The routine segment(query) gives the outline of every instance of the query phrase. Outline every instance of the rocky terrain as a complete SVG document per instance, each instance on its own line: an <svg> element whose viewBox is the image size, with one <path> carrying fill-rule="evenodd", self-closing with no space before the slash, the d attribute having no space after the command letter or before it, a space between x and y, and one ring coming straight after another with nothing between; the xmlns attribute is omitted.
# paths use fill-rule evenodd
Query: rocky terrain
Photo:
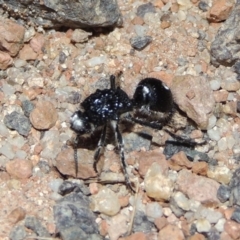
<svg viewBox="0 0 240 240"><path fill-rule="evenodd" d="M86 1L68 4L63 1L16 1L0 0L0 98L1 103L0 136L0 239L7 240L35 239L92 240L108 239L113 240L166 240L170 239L209 240L223 240L240 239L240 164L240 83L239 36L240 0L170 0L136 1L130 0ZM139 81L146 77L159 78L170 87L179 109L174 120L169 123L168 129L176 135L199 142L207 141L193 149L186 146L177 146L168 140L175 140L165 131L158 131L138 125L122 126L128 170L139 191L132 193L125 184L117 149L110 136L98 165L99 177L93 168L94 149L100 137L98 133L78 147L78 170L77 177L72 142L76 136L68 125L70 117L84 99L96 90L110 87L109 76L120 72L120 86L131 98Z"/></svg>

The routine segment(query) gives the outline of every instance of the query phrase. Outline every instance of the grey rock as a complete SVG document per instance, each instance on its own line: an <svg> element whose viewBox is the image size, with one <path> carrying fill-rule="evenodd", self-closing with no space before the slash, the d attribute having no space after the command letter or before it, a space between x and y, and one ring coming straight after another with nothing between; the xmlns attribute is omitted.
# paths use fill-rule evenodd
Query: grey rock
<svg viewBox="0 0 240 240"><path fill-rule="evenodd" d="M81 193L71 193L58 201L54 208L54 217L58 231L64 240L70 240L79 239L79 236L83 236L83 239L102 239L98 237L98 226L95 221L96 217L90 209L89 211L89 202L88 198ZM85 234L89 236L89 238L85 238Z"/></svg>
<svg viewBox="0 0 240 240"><path fill-rule="evenodd" d="M89 195L90 193L89 189L82 183L80 186L80 184L69 181L64 181L60 186L58 190L58 193L63 196L72 192L81 192L85 195Z"/></svg>
<svg viewBox="0 0 240 240"><path fill-rule="evenodd" d="M133 48L138 50L142 50L144 48L150 43L152 42L152 37L150 36L135 36L137 37L133 37L130 39L130 43Z"/></svg>
<svg viewBox="0 0 240 240"><path fill-rule="evenodd" d="M50 235L48 231L47 230L36 217L32 216L27 216L25 219L25 227L31 229L35 234L36 232L37 236L44 237L50 237Z"/></svg>
<svg viewBox="0 0 240 240"><path fill-rule="evenodd" d="M173 197L172 199L171 197L170 202L170 207L173 212L175 215L175 216L180 217L184 215L185 213L185 211L179 207Z"/></svg>
<svg viewBox="0 0 240 240"><path fill-rule="evenodd" d="M4 124L10 129L16 130L18 133L24 136L27 136L29 133L31 128L31 124L28 118L22 114L15 111L12 112L12 113L5 116L4 120Z"/></svg>
<svg viewBox="0 0 240 240"><path fill-rule="evenodd" d="M231 206L236 205L240 206L240 185L238 185L236 186L231 189L229 201L229 205Z"/></svg>
<svg viewBox="0 0 240 240"><path fill-rule="evenodd" d="M23 101L22 102L22 108L24 113L26 117L29 117L31 112L34 108L34 104L30 101L29 100L25 100Z"/></svg>
<svg viewBox="0 0 240 240"><path fill-rule="evenodd" d="M240 223L240 209L238 208L236 209L235 209L231 217L231 220L235 221L239 223Z"/></svg>
<svg viewBox="0 0 240 240"><path fill-rule="evenodd" d="M59 55L59 63L62 64L64 63L67 58L67 56L62 50Z"/></svg>
<svg viewBox="0 0 240 240"><path fill-rule="evenodd" d="M240 113L240 101L237 101L237 112Z"/></svg>
<svg viewBox="0 0 240 240"><path fill-rule="evenodd" d="M231 65L235 63L235 62L239 60L239 52L240 48L239 41L240 30L239 26L240 16L240 0L237 0L236 3L235 7L233 7L233 10L228 18L222 25L218 31L214 41L212 42L211 49L211 55L212 59L211 60L213 64L218 65L220 64L229 66L231 63Z"/></svg>
<svg viewBox="0 0 240 240"><path fill-rule="evenodd" d="M143 18L146 13L155 13L156 11L154 5L150 2L145 4L140 5L137 9L137 11L136 15Z"/></svg>
<svg viewBox="0 0 240 240"><path fill-rule="evenodd" d="M228 186L222 185L221 185L218 190L217 192L217 196L218 198L222 203L228 201L228 200L230 196L230 188Z"/></svg>
<svg viewBox="0 0 240 240"><path fill-rule="evenodd" d="M220 234L217 229L213 227L214 228L210 228L212 229L206 234L208 240L219 240L221 238L220 235Z"/></svg>
<svg viewBox="0 0 240 240"><path fill-rule="evenodd" d="M130 152L135 150L139 150L144 147L147 150L151 149L150 148L152 136L148 135L147 133L141 132L139 133L131 133L124 136L124 147L126 151L126 152Z"/></svg>
<svg viewBox="0 0 240 240"><path fill-rule="evenodd" d="M81 97L80 93L75 91L71 91L69 94L68 99L67 97L67 102L72 104L76 104L80 103Z"/></svg>
<svg viewBox="0 0 240 240"><path fill-rule="evenodd" d="M236 186L240 185L240 168L238 168L238 170L237 168L233 174L232 178L229 184L229 187L232 188L236 187Z"/></svg>
<svg viewBox="0 0 240 240"><path fill-rule="evenodd" d="M19 19L23 19L27 22L31 22L36 26L41 26L45 28L57 28L61 27L78 28L101 27L106 27L116 25L120 25L122 21L121 14L116 0L71 0L67 1L63 0L44 0L40 3L39 1L35 0L22 1L14 0L0 0L0 7L5 9L13 17Z"/></svg>
<svg viewBox="0 0 240 240"><path fill-rule="evenodd" d="M137 211L135 215L134 221L133 224L133 232L142 232L147 233L151 231L151 230L154 226L154 224L148 220L148 219L144 212L140 211Z"/></svg>
<svg viewBox="0 0 240 240"><path fill-rule="evenodd" d="M20 225L17 225L13 227L10 233L9 238L12 240L22 240L26 239L27 234L25 229L24 226Z"/></svg>
<svg viewBox="0 0 240 240"><path fill-rule="evenodd" d="M41 171L42 172L46 174L48 174L49 173L51 169L48 162L46 161L41 160L37 163L39 164L37 164Z"/></svg>
<svg viewBox="0 0 240 240"><path fill-rule="evenodd" d="M209 7L210 6L206 3L208 2L202 1L200 1L198 5L199 9L200 9L204 12L208 11Z"/></svg>
<svg viewBox="0 0 240 240"><path fill-rule="evenodd" d="M176 141L166 141L165 147L163 152L167 159L171 158L173 155L181 151L185 152L186 155L190 161L194 161L192 160L197 159L200 161L210 162L211 159L209 157L206 153L200 152L196 150L194 150L188 146L187 148L187 146Z"/></svg>

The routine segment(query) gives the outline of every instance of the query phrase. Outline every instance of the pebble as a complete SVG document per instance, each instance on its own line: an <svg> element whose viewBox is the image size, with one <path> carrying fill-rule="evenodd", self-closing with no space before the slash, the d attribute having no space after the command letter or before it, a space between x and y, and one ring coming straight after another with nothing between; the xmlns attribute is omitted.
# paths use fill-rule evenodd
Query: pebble
<svg viewBox="0 0 240 240"><path fill-rule="evenodd" d="M218 222L218 220L222 218L223 216L224 215L220 212L211 208L208 208L200 205L195 213L194 217L196 218L194 219L205 219L210 222L208 223L214 224Z"/></svg>
<svg viewBox="0 0 240 240"><path fill-rule="evenodd" d="M59 188L63 182L63 179L59 178L55 179L53 179L49 182L49 186L53 192L58 192Z"/></svg>
<svg viewBox="0 0 240 240"><path fill-rule="evenodd" d="M31 129L31 125L29 119L25 116L22 114L15 111L14 110L11 114L7 114L4 118L4 124L10 129L16 130L18 133L24 136L27 136L29 133Z"/></svg>
<svg viewBox="0 0 240 240"><path fill-rule="evenodd" d="M18 207L16 208L10 212L10 215L9 213L7 220L8 218L8 220L11 224L15 224L24 219L26 214L25 210L21 207Z"/></svg>
<svg viewBox="0 0 240 240"><path fill-rule="evenodd" d="M151 166L146 174L144 181L144 184L146 192L148 196L157 200L169 200L173 192L174 186L174 184L172 180L160 173L161 166L158 163L154 162Z"/></svg>
<svg viewBox="0 0 240 240"><path fill-rule="evenodd" d="M85 31L81 29L75 29L72 34L71 41L75 43L83 43L87 41L88 41L89 36L92 36L92 33L90 32Z"/></svg>
<svg viewBox="0 0 240 240"><path fill-rule="evenodd" d="M137 37L132 37L130 40L130 42L131 46L135 49L140 50L144 49L146 46L152 42L152 37L150 36L135 36Z"/></svg>
<svg viewBox="0 0 240 240"><path fill-rule="evenodd" d="M128 217L123 213L121 214L117 214L117 215L112 217L108 222L108 229L107 227L108 234L111 240L118 240L120 236L124 236L127 232L128 230L128 226L127 221L128 223Z"/></svg>
<svg viewBox="0 0 240 240"><path fill-rule="evenodd" d="M220 232L223 232L224 228L224 225L226 221L226 219L222 218L220 219L219 219L217 223L216 223L214 227Z"/></svg>
<svg viewBox="0 0 240 240"><path fill-rule="evenodd" d="M24 224L26 228L31 229L35 234L36 232L37 236L42 237L43 239L43 237L47 238L51 236L50 235L47 230L42 224L39 219L33 216L28 216L25 218L25 222Z"/></svg>
<svg viewBox="0 0 240 240"><path fill-rule="evenodd" d="M207 133L210 139L214 141L219 141L221 137L220 131L219 131L217 127L213 127L215 128L209 129L208 128Z"/></svg>
<svg viewBox="0 0 240 240"><path fill-rule="evenodd" d="M184 240L185 238L183 233L181 229L178 227L174 225L169 224L162 229L160 231L158 235L158 240L168 240L173 239Z"/></svg>
<svg viewBox="0 0 240 240"><path fill-rule="evenodd" d="M199 9L200 9L204 12L208 11L209 7L209 6L206 2L201 0L198 5Z"/></svg>
<svg viewBox="0 0 240 240"><path fill-rule="evenodd" d="M155 8L151 2L148 3L144 4L143 4L139 6L138 6L137 10L136 15L142 18L143 18L146 13L154 13L156 12Z"/></svg>
<svg viewBox="0 0 240 240"><path fill-rule="evenodd" d="M156 202L151 202L146 205L146 214L148 218L150 221L154 221L157 217L158 218L162 217L163 213L163 212L162 208L160 204Z"/></svg>
<svg viewBox="0 0 240 240"><path fill-rule="evenodd" d="M219 183L214 180L206 178L206 177L196 175L187 170L184 169L179 172L178 178L176 182L179 190L180 191L184 194L186 194L188 198L198 201L201 203L206 204L213 205L211 206L217 205L220 203L216 196L217 195L217 191L220 185Z"/></svg>
<svg viewBox="0 0 240 240"><path fill-rule="evenodd" d="M203 232L207 232L210 231L211 227L211 225L207 219L198 219L195 224L196 224L197 231L201 233Z"/></svg>
<svg viewBox="0 0 240 240"><path fill-rule="evenodd" d="M227 150L227 141L226 137L222 137L218 142L217 144L218 146L219 151L223 151Z"/></svg>
<svg viewBox="0 0 240 240"><path fill-rule="evenodd" d="M12 57L7 53L0 51L0 69L3 70L7 69L8 67L12 65L13 61Z"/></svg>
<svg viewBox="0 0 240 240"><path fill-rule="evenodd" d="M58 114L54 106L51 102L47 101L40 101L42 100L38 101L35 108L31 111L30 116L30 120L34 128L41 130L44 130L49 129L54 126L58 118Z"/></svg>
<svg viewBox="0 0 240 240"><path fill-rule="evenodd" d="M28 160L14 159L16 160L14 160L7 162L6 167L6 169L9 175L10 175L14 178L21 179L25 179L29 178L32 174L32 167L33 169L32 163Z"/></svg>
<svg viewBox="0 0 240 240"><path fill-rule="evenodd" d="M97 194L91 196L91 209L95 212L99 212L105 214L109 216L113 216L117 214L120 210L120 203L118 197L115 192L114 192L110 189L106 187L102 187Z"/></svg>
<svg viewBox="0 0 240 240"><path fill-rule="evenodd" d="M86 66L90 68L97 66L106 62L107 59L106 56L101 56L97 57L93 57L90 59L86 61Z"/></svg>
<svg viewBox="0 0 240 240"><path fill-rule="evenodd" d="M12 229L10 233L9 238L12 240L21 240L26 239L27 235L27 233L23 225L15 225Z"/></svg>
<svg viewBox="0 0 240 240"><path fill-rule="evenodd" d="M133 231L136 232L149 232L154 228L154 224L150 221L148 219L144 212L140 211L136 211L133 224Z"/></svg>
<svg viewBox="0 0 240 240"><path fill-rule="evenodd" d="M11 160L12 159L16 156L15 155L12 148L11 144L7 142L2 141L2 145L4 146L0 147L0 153L6 157Z"/></svg>
<svg viewBox="0 0 240 240"><path fill-rule="evenodd" d="M212 80L208 83L210 83L210 86L213 91L219 90L221 86L221 82L217 80Z"/></svg>
<svg viewBox="0 0 240 240"><path fill-rule="evenodd" d="M233 213L231 217L231 220L236 221L238 223L240 223L240 209L238 208L236 208Z"/></svg>
<svg viewBox="0 0 240 240"><path fill-rule="evenodd" d="M224 166L217 166L213 168L209 168L207 174L208 177L213 179L219 182L220 183L225 184L229 184L229 183L232 178L232 173L230 169L228 167Z"/></svg>
<svg viewBox="0 0 240 240"><path fill-rule="evenodd" d="M179 207L184 210L187 211L188 211L190 206L189 205L189 199L181 192L176 192L173 194L173 198L176 203L178 206Z"/></svg>
<svg viewBox="0 0 240 240"><path fill-rule="evenodd" d="M228 200L230 196L230 188L228 186L222 185L221 185L218 190L217 192L217 196L219 200L223 203L227 201L228 201Z"/></svg>
<svg viewBox="0 0 240 240"><path fill-rule="evenodd" d="M235 221L227 220L224 225L224 231L227 232L232 239L237 239L235 240L239 239L240 235L240 224L236 223Z"/></svg>
<svg viewBox="0 0 240 240"><path fill-rule="evenodd" d="M29 117L31 112L34 108L34 104L30 101L29 100L25 100L23 101L22 102L22 108L25 116L28 117Z"/></svg>

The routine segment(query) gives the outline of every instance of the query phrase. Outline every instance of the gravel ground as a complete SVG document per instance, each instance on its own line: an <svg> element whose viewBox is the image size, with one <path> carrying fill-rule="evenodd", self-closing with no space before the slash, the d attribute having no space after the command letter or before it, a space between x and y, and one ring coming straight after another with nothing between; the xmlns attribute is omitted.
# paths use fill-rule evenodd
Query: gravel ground
<svg viewBox="0 0 240 240"><path fill-rule="evenodd" d="M239 179L240 141L239 113L240 109L240 86L237 63L220 65L216 56L211 56L211 45L234 7L235 1L157 0L149 2L128 0L119 0L118 4L122 14L123 26L110 29L96 29L88 31L78 29L50 30L20 24L3 12L0 25L1 32L0 73L0 99L1 103L0 132L0 239L62 239L66 240L83 239L137 240L198 239L240 239L240 183ZM140 187L135 195L125 186L118 154L110 134L108 143L98 165L101 182L90 179L98 176L93 168L94 147L100 137L97 133L78 150L78 174L76 179L74 154L71 144L75 136L69 127L70 115L79 108L79 103L96 90L109 87L109 75L123 72L120 78L120 86L131 97L139 81L147 76L159 78L171 88L174 98L180 109L168 127L176 134L198 142L207 141L193 149L182 146L176 146L164 142L171 138L166 131L158 131L137 125L123 129L127 162L131 178ZM232 59L234 63L239 61Z"/></svg>

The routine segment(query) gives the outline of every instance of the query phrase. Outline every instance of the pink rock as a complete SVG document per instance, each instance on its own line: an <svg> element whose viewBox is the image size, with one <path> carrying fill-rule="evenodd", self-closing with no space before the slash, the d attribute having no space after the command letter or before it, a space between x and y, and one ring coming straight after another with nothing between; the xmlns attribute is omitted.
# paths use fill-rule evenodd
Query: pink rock
<svg viewBox="0 0 240 240"><path fill-rule="evenodd" d="M21 179L25 179L29 178L32 174L32 169L33 167L31 162L27 160L17 159L7 162L6 167L7 172L14 178Z"/></svg>
<svg viewBox="0 0 240 240"><path fill-rule="evenodd" d="M193 120L202 129L206 129L208 125L208 120L213 110L215 102L214 100L213 93L206 78L199 76L198 77L190 75L185 75L183 76L177 76L173 78L171 89L173 93L174 99L179 107L182 111L186 112L187 116Z"/></svg>
<svg viewBox="0 0 240 240"><path fill-rule="evenodd" d="M19 54L19 58L23 60L35 60L37 57L38 56L36 52L33 52L35 51L31 48L29 44L27 44L20 50Z"/></svg>
<svg viewBox="0 0 240 240"><path fill-rule="evenodd" d="M179 172L177 182L179 190L183 192L185 194L191 199L193 199L209 206L216 206L221 203L220 202L217 197L217 191L220 185L219 183L211 179L201 176L199 176L186 169L184 169Z"/></svg>
<svg viewBox="0 0 240 240"><path fill-rule="evenodd" d="M16 56L21 48L22 48L23 44L25 29L24 27L8 19L1 19L0 24L0 33L1 31L0 38L0 47L7 50L11 56Z"/></svg>
<svg viewBox="0 0 240 240"><path fill-rule="evenodd" d="M137 232L133 234L131 234L130 236L123 238L118 239L120 240L147 240L148 239L146 235L142 232Z"/></svg>
<svg viewBox="0 0 240 240"><path fill-rule="evenodd" d="M13 60L9 54L5 52L0 51L0 69L3 70L7 69L8 66L12 65L13 61Z"/></svg>
<svg viewBox="0 0 240 240"><path fill-rule="evenodd" d="M230 14L235 2L234 0L214 0L213 3L213 4L209 11L208 16L208 20L211 22L220 22L227 19L229 15Z"/></svg>
<svg viewBox="0 0 240 240"><path fill-rule="evenodd" d="M58 115L56 110L54 106L51 102L47 101L39 101L34 109L31 113L30 116L30 120L34 128L42 130L47 129L49 129L54 126L58 118Z"/></svg>
<svg viewBox="0 0 240 240"><path fill-rule="evenodd" d="M229 220L227 221L226 221L224 225L224 229L232 239L239 239L240 237L240 224L234 221Z"/></svg>
<svg viewBox="0 0 240 240"><path fill-rule="evenodd" d="M92 177L96 177L97 175L93 168L93 152L85 149L82 149L78 151L78 173L77 178L87 179ZM61 173L69 176L76 177L76 165L74 159L74 153L72 148L68 148L59 153L56 159L56 166Z"/></svg>
<svg viewBox="0 0 240 240"><path fill-rule="evenodd" d="M168 170L168 163L166 160L165 156L157 149L156 149L152 151L142 152L144 151L138 152L134 155L134 156L138 162L139 164L139 173L141 176L145 176L146 173L152 164L153 162L157 162L161 167L161 173L165 174Z"/></svg>
<svg viewBox="0 0 240 240"><path fill-rule="evenodd" d="M168 240L172 239L177 240L183 240L185 239L182 230L178 229L180 228L174 225L168 224L170 225L168 225L161 230L160 231L158 236L158 240Z"/></svg>
<svg viewBox="0 0 240 240"><path fill-rule="evenodd" d="M7 218L10 223L15 224L20 221L24 219L26 214L25 210L21 207L18 207L13 210L11 212L8 216Z"/></svg>
<svg viewBox="0 0 240 240"><path fill-rule="evenodd" d="M32 38L30 42L30 45L34 52L38 53L42 52L42 48L45 42L44 36L42 34L38 34Z"/></svg>

